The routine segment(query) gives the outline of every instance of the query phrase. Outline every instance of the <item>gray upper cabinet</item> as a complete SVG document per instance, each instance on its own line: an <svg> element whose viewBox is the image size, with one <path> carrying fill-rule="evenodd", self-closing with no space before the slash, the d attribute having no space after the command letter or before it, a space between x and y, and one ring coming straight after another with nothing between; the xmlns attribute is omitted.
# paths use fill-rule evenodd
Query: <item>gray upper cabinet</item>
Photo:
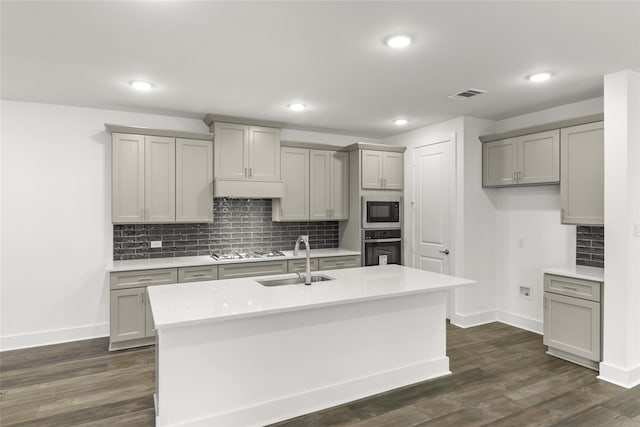
<svg viewBox="0 0 640 427"><path fill-rule="evenodd" d="M543 132L524 136L517 138L518 168L517 176L518 184L527 184L558 183L560 180L560 135L558 130Z"/></svg>
<svg viewBox="0 0 640 427"><path fill-rule="evenodd" d="M604 225L604 122L596 122L562 129L561 135L561 157L562 161L560 190L561 196L561 219L563 224L596 225Z"/></svg>
<svg viewBox="0 0 640 427"><path fill-rule="evenodd" d="M309 149L290 147L281 147L281 176L284 183L284 196L280 199L275 199L273 203L273 214L274 220L285 221L305 221L309 220L309 210L310 206L309 191Z"/></svg>
<svg viewBox="0 0 640 427"><path fill-rule="evenodd" d="M215 179L267 181L271 182L280 181L280 133L279 129L238 124L216 122L214 126L215 138L214 148L215 170Z"/></svg>
<svg viewBox="0 0 640 427"><path fill-rule="evenodd" d="M344 220L349 218L349 152L289 147L282 147L281 152L281 172L285 187L285 196L281 199L275 199L273 203L273 220L278 221L305 221Z"/></svg>
<svg viewBox="0 0 640 427"><path fill-rule="evenodd" d="M483 187L536 184L551 184L558 183L560 179L560 139L558 130L552 130L523 136L488 142L483 144Z"/></svg>
<svg viewBox="0 0 640 427"><path fill-rule="evenodd" d="M508 139L483 143L483 186L498 186L511 185L517 183L515 171L517 162L517 145L516 138L510 138Z"/></svg>
<svg viewBox="0 0 640 427"><path fill-rule="evenodd" d="M145 136L145 164L144 168L145 172L144 188L145 200L144 223L161 223L174 222L176 218L175 205L175 159L176 147L174 138L154 136Z"/></svg>
<svg viewBox="0 0 640 427"><path fill-rule="evenodd" d="M176 139L176 180L175 184L176 192L176 222L213 222L213 190L212 186L213 176L213 141L183 139Z"/></svg>
<svg viewBox="0 0 640 427"><path fill-rule="evenodd" d="M403 178L404 174L403 167L403 153L372 150L361 150L361 185L363 189L372 189L403 190Z"/></svg>
<svg viewBox="0 0 640 427"><path fill-rule="evenodd" d="M112 138L112 223L139 223L144 222L144 163L145 159L144 152L145 141L143 135L131 135L114 133Z"/></svg>
<svg viewBox="0 0 640 427"><path fill-rule="evenodd" d="M212 198L213 152L212 142L204 140L178 139L170 137L112 133L113 160L112 169L112 223L160 223L183 222L212 222Z"/></svg>

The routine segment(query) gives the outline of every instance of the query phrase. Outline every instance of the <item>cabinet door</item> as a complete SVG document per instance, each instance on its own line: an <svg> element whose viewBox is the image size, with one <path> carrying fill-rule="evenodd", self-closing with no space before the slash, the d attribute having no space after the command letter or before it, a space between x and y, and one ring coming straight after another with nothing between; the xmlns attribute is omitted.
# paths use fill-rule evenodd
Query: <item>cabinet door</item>
<svg viewBox="0 0 640 427"><path fill-rule="evenodd" d="M594 225L604 225L604 131L603 122L598 122L561 129L561 183L560 183L562 223L567 224Z"/></svg>
<svg viewBox="0 0 640 427"><path fill-rule="evenodd" d="M166 223L175 221L175 138L151 136L145 136L145 222L150 223Z"/></svg>
<svg viewBox="0 0 640 427"><path fill-rule="evenodd" d="M382 184L384 189L393 190L403 190L403 180L404 176L403 167L403 161L404 153L388 152L383 152L382 157L382 164L383 180Z"/></svg>
<svg viewBox="0 0 640 427"><path fill-rule="evenodd" d="M141 338L146 337L146 322L145 297L146 287L128 289L114 290L110 292L110 341L115 342Z"/></svg>
<svg viewBox="0 0 640 427"><path fill-rule="evenodd" d="M544 328L543 343L548 346L595 361L601 361L600 342L601 338L600 327L600 303L546 292L544 296Z"/></svg>
<svg viewBox="0 0 640 427"><path fill-rule="evenodd" d="M483 186L500 186L516 184L517 182L516 176L517 162L516 152L517 142L517 138L508 138L510 139L489 142L483 144Z"/></svg>
<svg viewBox="0 0 640 427"><path fill-rule="evenodd" d="M519 137L517 141L517 150L518 160L517 175L518 184L557 183L560 179L560 134L558 129L553 131L545 132Z"/></svg>
<svg viewBox="0 0 640 427"><path fill-rule="evenodd" d="M214 159L215 163L214 174L215 178L234 179L246 179L248 176L248 158L249 136L249 127L244 125L216 122L214 126Z"/></svg>
<svg viewBox="0 0 640 427"><path fill-rule="evenodd" d="M348 219L349 215L349 152L332 152L331 171L330 175L331 181L331 194L330 219L335 220L343 220Z"/></svg>
<svg viewBox="0 0 640 427"><path fill-rule="evenodd" d="M144 136L113 133L112 138L112 223L135 223L144 222Z"/></svg>
<svg viewBox="0 0 640 427"><path fill-rule="evenodd" d="M249 149L248 178L253 180L262 181L280 181L280 138L278 129L252 126L249 129Z"/></svg>
<svg viewBox="0 0 640 427"><path fill-rule="evenodd" d="M310 201L309 196L309 150L305 149L289 147L281 147L281 176L284 183L284 197L279 200L279 220L305 221L309 220L309 205Z"/></svg>
<svg viewBox="0 0 640 427"><path fill-rule="evenodd" d="M209 141L182 139L176 139L176 222L213 222L213 143Z"/></svg>
<svg viewBox="0 0 640 427"><path fill-rule="evenodd" d="M382 162L382 152L370 150L361 150L361 187L364 189L377 189L382 188Z"/></svg>
<svg viewBox="0 0 640 427"><path fill-rule="evenodd" d="M310 150L310 220L325 220L329 218L330 200L330 188L331 181L330 177L331 169L331 152L323 150Z"/></svg>

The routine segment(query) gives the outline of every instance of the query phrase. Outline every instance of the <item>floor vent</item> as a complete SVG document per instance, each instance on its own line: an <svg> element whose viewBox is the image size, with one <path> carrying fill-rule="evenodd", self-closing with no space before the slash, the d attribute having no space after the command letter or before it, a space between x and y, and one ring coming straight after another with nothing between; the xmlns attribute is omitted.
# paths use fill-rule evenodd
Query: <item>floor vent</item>
<svg viewBox="0 0 640 427"><path fill-rule="evenodd" d="M488 91L477 89L471 88L464 91L459 92L448 96L448 98L457 99L467 99L474 96L486 93Z"/></svg>

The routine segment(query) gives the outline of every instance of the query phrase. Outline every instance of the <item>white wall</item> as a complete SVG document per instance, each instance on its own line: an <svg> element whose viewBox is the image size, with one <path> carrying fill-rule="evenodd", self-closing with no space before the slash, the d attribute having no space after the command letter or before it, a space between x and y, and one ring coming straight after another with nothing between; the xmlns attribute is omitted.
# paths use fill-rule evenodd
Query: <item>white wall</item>
<svg viewBox="0 0 640 427"><path fill-rule="evenodd" d="M604 150L605 154L605 254L606 260L604 294L603 344L603 361L600 365L600 378L619 385L630 388L640 384L640 234L633 229L640 226L640 139L640 73L632 71L624 71L604 76L605 104Z"/></svg>
<svg viewBox="0 0 640 427"><path fill-rule="evenodd" d="M2 193L1 220L1 285L0 346L3 350L108 335L108 286L104 263L112 257L112 246L110 162L110 137L104 130L104 122L119 124L207 132L207 127L199 120L115 111L7 101L3 100L1 106Z"/></svg>

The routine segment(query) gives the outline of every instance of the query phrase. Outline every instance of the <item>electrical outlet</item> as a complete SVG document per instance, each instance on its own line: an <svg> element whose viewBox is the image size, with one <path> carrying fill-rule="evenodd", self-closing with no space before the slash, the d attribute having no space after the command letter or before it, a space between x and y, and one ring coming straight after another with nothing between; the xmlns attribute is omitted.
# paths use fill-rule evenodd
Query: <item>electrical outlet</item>
<svg viewBox="0 0 640 427"><path fill-rule="evenodd" d="M531 287L521 286L519 288L519 292L520 296L527 297L531 297Z"/></svg>
<svg viewBox="0 0 640 427"><path fill-rule="evenodd" d="M162 246L162 241L160 240L156 241L150 241L150 247L153 248L161 248Z"/></svg>
<svg viewBox="0 0 640 427"><path fill-rule="evenodd" d="M635 224L634 222L634 237L640 237L640 222L636 222Z"/></svg>

